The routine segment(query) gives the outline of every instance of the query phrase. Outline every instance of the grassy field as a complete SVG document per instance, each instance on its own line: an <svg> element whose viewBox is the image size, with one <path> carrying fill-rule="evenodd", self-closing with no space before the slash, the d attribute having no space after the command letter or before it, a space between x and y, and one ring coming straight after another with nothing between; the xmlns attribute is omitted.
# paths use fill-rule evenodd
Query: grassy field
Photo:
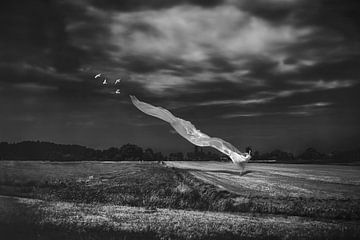
<svg viewBox="0 0 360 240"><path fill-rule="evenodd" d="M201 163L169 162L164 166L154 163L112 162L71 162L67 163L2 161L0 165L0 203L0 231L11 239L61 239L91 238L96 239L216 239L220 238L269 239L356 239L360 234L359 168L339 166L261 164L250 164L244 176L239 176L237 169L231 164L210 162Z"/></svg>

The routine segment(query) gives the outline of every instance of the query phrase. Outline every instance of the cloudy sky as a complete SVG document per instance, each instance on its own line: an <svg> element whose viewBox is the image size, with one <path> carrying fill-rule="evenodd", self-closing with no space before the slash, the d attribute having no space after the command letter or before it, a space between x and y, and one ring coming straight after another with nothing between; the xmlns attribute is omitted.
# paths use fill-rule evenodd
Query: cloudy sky
<svg viewBox="0 0 360 240"><path fill-rule="evenodd" d="M248 144L261 151L271 150L275 148L296 152L310 146L326 151L337 149L348 149L360 147L360 11L360 3L356 0L177 0L58 0L34 0L30 1L9 1L1 6L0 65L0 141L38 140L85 145L101 149L124 144L129 142L163 151L186 151L192 149L192 145L171 130L168 124L139 112L130 102L128 95L133 94L143 101L169 109L174 115L190 121L199 129L208 135L223 138L243 150ZM121 94L115 95L115 85L104 86L101 79L93 79L96 73L102 73L110 82L122 77Z"/></svg>

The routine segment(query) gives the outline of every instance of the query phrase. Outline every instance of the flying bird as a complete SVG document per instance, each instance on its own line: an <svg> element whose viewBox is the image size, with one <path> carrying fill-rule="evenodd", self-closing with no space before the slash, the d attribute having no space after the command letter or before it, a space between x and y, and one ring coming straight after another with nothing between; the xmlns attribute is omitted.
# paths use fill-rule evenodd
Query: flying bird
<svg viewBox="0 0 360 240"><path fill-rule="evenodd" d="M98 74L94 76L95 79L100 77L101 75L101 73Z"/></svg>
<svg viewBox="0 0 360 240"><path fill-rule="evenodd" d="M120 83L121 79L116 79L114 84Z"/></svg>
<svg viewBox="0 0 360 240"><path fill-rule="evenodd" d="M212 147L225 154L230 157L233 163L239 166L242 170L240 174L242 175L244 172L246 162L250 161L251 155L251 150L247 153L242 153L235 147L229 143L219 138L209 136L196 129L194 125L190 122L182 119L175 116L169 111L161 107L156 107L147 103L143 102L139 100L134 96L130 95L130 98L135 107L146 114L150 115L154 117L159 118L169 123L176 131L179 134L193 144L200 147L208 146Z"/></svg>
<svg viewBox="0 0 360 240"><path fill-rule="evenodd" d="M116 94L120 94L120 89L117 89L115 93Z"/></svg>
<svg viewBox="0 0 360 240"><path fill-rule="evenodd" d="M104 78L103 85L106 85L107 84L107 80L105 79Z"/></svg>

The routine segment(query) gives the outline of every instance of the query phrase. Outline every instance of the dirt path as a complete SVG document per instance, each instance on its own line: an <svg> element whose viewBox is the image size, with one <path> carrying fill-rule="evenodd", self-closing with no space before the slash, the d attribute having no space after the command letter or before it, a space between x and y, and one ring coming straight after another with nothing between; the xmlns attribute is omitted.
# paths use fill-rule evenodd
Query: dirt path
<svg viewBox="0 0 360 240"><path fill-rule="evenodd" d="M188 169L191 174L204 181L229 191L244 195L245 194L278 197L299 197L325 199L349 199L360 200L360 166L354 166L317 165L303 164L261 164L251 163L247 165L245 174L240 176L238 168L231 163L215 162L165 162L169 166L184 169Z"/></svg>

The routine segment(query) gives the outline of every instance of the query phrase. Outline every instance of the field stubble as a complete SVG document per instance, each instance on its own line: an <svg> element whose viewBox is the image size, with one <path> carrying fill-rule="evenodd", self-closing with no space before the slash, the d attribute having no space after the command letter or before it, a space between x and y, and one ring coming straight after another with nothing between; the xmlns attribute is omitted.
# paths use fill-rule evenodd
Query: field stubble
<svg viewBox="0 0 360 240"><path fill-rule="evenodd" d="M244 236L247 231L248 240L252 238L250 232L262 230L269 239L273 236L286 236L286 227L282 235L275 229L270 229L280 227L278 220L301 221L305 223L311 221L291 216L313 217L319 219L319 224L313 226L313 230L306 229L310 233L314 230L319 237L329 238L328 232L340 238L349 237L360 231L356 224L359 219L360 205L358 199L321 198L280 194L263 194L267 192L243 186L237 186L236 191L228 191L221 187L216 187L216 182L208 182L211 177L218 180L213 174L201 181L201 176L194 176L194 171L162 166L155 163L138 163L82 162L74 163L28 162L16 162L6 161L0 163L0 195L6 195L40 199L66 206L64 212L77 209L87 213L93 204L96 209L107 206L113 206L112 220L123 222L128 220L116 218L117 205L121 205L137 207L144 207L142 214L148 213L154 216L166 210L159 210L164 208L175 209L247 213L249 217L264 219L263 214L274 214L259 229L253 229L254 225L243 225L250 227L244 232L229 231L230 226L238 228L233 222L226 222L226 231L220 231L223 237L227 236L231 239L233 232L238 236ZM175 213L167 219L156 217L152 219L162 225L170 221L172 225L156 232L153 228L139 229L131 228L120 231L136 233L145 232L147 236L159 236L159 231L179 237L181 233L176 233L177 229L188 233L187 238L193 234L186 225L187 221L193 224L201 220L197 218L178 219L176 223L169 220L180 212ZM204 225L198 226L207 229L216 229L217 234L221 228L220 223L215 221L217 214L222 217L220 222L234 215L223 215L223 213L205 215L206 219L202 221ZM73 222L103 222L104 218L98 210L86 217ZM62 218L63 214L55 215L50 211L41 218L53 216L53 219ZM219 236L215 233L209 232L193 238L200 239L204 236ZM51 227L55 220L41 224ZM300 225L297 231L302 231L306 226ZM50 207L56 212L61 211L56 207ZM355 220L355 224L345 222L350 220ZM221 174L228 174L215 172L221 178ZM244 185L247 180L248 176L244 178ZM262 235L257 232L257 238ZM267 224L272 221L275 225ZM97 228L94 224L91 229ZM60 229L58 224L55 229ZM113 226L106 223L105 226ZM170 226L174 229L169 231Z"/></svg>

